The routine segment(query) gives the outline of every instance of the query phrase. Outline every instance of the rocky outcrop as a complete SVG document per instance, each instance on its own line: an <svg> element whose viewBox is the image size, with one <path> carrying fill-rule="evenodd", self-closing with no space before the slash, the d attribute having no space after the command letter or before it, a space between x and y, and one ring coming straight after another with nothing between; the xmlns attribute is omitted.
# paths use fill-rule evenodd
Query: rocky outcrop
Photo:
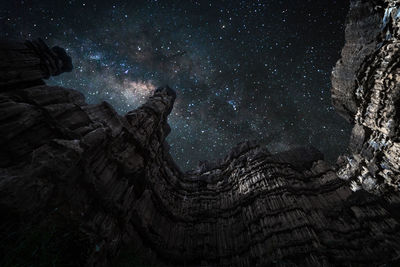
<svg viewBox="0 0 400 267"><path fill-rule="evenodd" d="M37 83L43 84L42 79L46 79L52 76L58 75L64 72L68 72L72 70L72 62L70 57L66 54L65 50L57 46L50 49L40 38L39 40L21 42L8 40L6 41L0 41L0 56L2 60L0 64L1 75L0 84L1 91L14 88L20 88L37 85Z"/></svg>
<svg viewBox="0 0 400 267"><path fill-rule="evenodd" d="M350 8L346 23L345 34L346 41L341 54L341 58L337 63L332 72L332 102L339 114L349 121L353 123L358 106L356 99L356 84L357 72L361 65L366 59L370 55L376 50L377 44L376 39L381 32L382 24L382 19L384 15L383 1L357 0L352 0L350 3Z"/></svg>
<svg viewBox="0 0 400 267"><path fill-rule="evenodd" d="M340 177L351 182L353 190L362 189L379 194L392 189L399 191L400 183L400 92L399 88L400 76L399 68L400 56L400 43L399 38L400 20L400 7L398 1L381 1L382 3L374 9L376 14L371 17L381 16L379 23L379 31L374 38L364 38L357 43L359 47L368 47L369 53L361 63L356 64L352 68L358 70L351 75L355 78L350 87L337 87L333 92L347 91L351 99L357 104L355 112L351 111L346 115L354 117L354 127L352 133L350 148L352 155L347 158L347 164L338 173ZM360 27L350 24L347 31L354 31ZM363 5L358 2L358 6Z"/></svg>
<svg viewBox="0 0 400 267"><path fill-rule="evenodd" d="M395 186L398 168L396 155L398 138L397 66L396 41L390 37L376 50L366 49L359 58L343 58L336 69L333 96L347 108L340 109L349 117L356 116L351 145L353 156L339 157L337 165L331 166L323 161L323 155L316 149L309 147L273 154L252 142L241 143L224 158L216 162L202 162L196 170L183 174L171 158L165 138L170 131L167 119L177 95L168 87L158 88L143 106L120 117L107 102L95 105L86 104L82 95L75 90L45 85L41 79L68 70L71 65L64 53L51 53L52 62L41 51L26 44L5 42L1 46L13 51L13 55L1 52L6 62L18 62L3 65L0 72L0 211L1 265L122 266L126 256L135 255L143 259L146 265L168 266L374 266L397 261L400 255L400 194ZM347 36L355 36L352 30L364 29L366 34L373 36L375 17L383 9L397 6L397 1L353 1L348 23L359 22L347 27ZM385 30L395 36L397 30L397 12L394 8L387 12ZM390 178L378 179L380 172L391 170ZM369 33L363 22L374 26ZM384 126L392 119L394 128ZM368 37L351 41L360 43ZM377 142L384 137L385 145ZM370 184L367 179L377 179ZM362 189L353 192L358 185Z"/></svg>

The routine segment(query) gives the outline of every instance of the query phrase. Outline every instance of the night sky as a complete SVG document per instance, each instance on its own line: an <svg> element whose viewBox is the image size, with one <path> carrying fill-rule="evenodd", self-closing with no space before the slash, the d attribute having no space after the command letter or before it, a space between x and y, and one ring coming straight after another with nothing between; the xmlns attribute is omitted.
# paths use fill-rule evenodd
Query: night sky
<svg viewBox="0 0 400 267"><path fill-rule="evenodd" d="M328 160L333 161L341 153L345 152L350 133L350 125L335 112L330 99L330 77L332 68L339 57L344 41L344 24L349 1L320 0L210 1L128 1L114 1L0 0L0 37L7 37L28 39L41 37L50 45L64 46L73 59L74 71L51 79L48 83L76 89L85 95L89 103L110 102L121 115L143 103L156 87L167 84L177 92L177 99L169 121L172 131L168 139L173 157L183 170L194 168L199 160L221 158L236 144L245 140L256 140L271 151L276 152L304 145L313 145L322 151Z"/></svg>

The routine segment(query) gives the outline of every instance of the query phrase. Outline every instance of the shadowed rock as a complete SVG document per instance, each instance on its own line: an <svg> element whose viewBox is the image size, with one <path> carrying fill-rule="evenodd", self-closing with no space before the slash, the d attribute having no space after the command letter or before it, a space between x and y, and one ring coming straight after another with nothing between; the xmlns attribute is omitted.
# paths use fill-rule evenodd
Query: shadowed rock
<svg viewBox="0 0 400 267"><path fill-rule="evenodd" d="M372 266L396 263L400 254L399 233L400 212L400 195L397 187L399 162L398 67L398 26L396 1L352 1L346 32L348 42L334 73L333 101L340 111L355 122L350 147L353 155L339 157L337 165L329 165L317 149L309 147L273 154L251 142L239 143L226 158L216 162L202 162L196 170L183 174L170 156L165 138L171 130L166 121L177 95L168 86L157 89L144 105L121 116L106 102L95 105L86 105L83 95L74 90L44 85L43 79L70 69L71 65L68 56L58 48L50 50L40 41L27 43L3 42L1 46L0 91L0 209L1 266L47 265L55 262L61 266L118 266L125 256L139 255L146 265L169 266ZM373 50L371 40L381 40L391 35ZM358 56L349 51L356 47L364 47ZM385 13L383 28L377 18ZM350 189L363 188L355 193ZM9 50L18 51L11 56Z"/></svg>

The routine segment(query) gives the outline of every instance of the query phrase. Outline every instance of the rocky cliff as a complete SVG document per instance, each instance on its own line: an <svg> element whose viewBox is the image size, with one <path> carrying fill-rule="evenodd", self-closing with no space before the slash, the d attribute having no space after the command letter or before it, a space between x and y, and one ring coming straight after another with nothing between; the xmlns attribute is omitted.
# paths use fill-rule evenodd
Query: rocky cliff
<svg viewBox="0 0 400 267"><path fill-rule="evenodd" d="M309 147L273 154L251 142L240 143L225 158L217 162L203 162L198 169L183 174L171 159L165 139L170 131L167 119L177 95L168 87L157 89L147 103L121 117L105 102L95 105L86 104L83 96L75 90L44 85L43 79L72 69L71 60L61 48L48 48L42 41L18 42L4 41L0 43L0 198L1 266L135 266L138 257L147 266L373 266L394 263L400 258L400 196L399 192L400 118L398 79L399 71L398 39L400 11L398 1L368 1L354 0L351 4L346 32L346 43L341 58L333 72L333 103L341 114L355 124L350 145L352 155L339 157L336 166L327 165L319 151Z"/></svg>

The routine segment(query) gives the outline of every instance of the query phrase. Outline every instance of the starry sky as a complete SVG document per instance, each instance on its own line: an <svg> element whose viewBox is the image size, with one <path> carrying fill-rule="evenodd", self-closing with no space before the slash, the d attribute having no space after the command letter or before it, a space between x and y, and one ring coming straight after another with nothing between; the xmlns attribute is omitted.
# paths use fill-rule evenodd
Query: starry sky
<svg viewBox="0 0 400 267"><path fill-rule="evenodd" d="M0 37L29 39L41 37L50 45L63 46L73 58L74 71L51 79L48 83L76 89L83 93L89 103L110 102L121 115L141 105L156 87L167 84L177 92L177 99L169 120L172 131L167 139L171 147L171 153L182 170L193 169L200 160L209 160L224 157L236 143L246 140L256 140L272 152L277 152L304 145L313 145L323 152L327 160L334 161L339 154L345 152L350 134L350 125L335 112L330 99L330 77L332 68L340 56L340 50L344 43L344 24L349 1L341 0L296 0L198 1L186 0L172 1L150 0L146 1L20 0L2 0L0 4Z"/></svg>

